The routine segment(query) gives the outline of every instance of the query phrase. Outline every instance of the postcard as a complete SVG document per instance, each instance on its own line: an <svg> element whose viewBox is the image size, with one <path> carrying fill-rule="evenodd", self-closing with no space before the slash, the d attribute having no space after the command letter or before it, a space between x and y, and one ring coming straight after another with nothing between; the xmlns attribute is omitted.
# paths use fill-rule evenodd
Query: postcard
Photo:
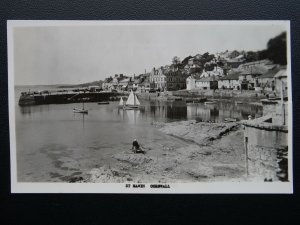
<svg viewBox="0 0 300 225"><path fill-rule="evenodd" d="M11 171L11 193L17 193L293 193L292 148L292 112L290 28L290 21L30 21L12 20L7 22L8 54L9 108Z"/></svg>

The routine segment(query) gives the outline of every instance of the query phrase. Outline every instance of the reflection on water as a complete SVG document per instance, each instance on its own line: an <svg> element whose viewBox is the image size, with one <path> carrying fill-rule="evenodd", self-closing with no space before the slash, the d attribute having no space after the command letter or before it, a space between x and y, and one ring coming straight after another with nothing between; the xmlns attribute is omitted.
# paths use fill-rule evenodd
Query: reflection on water
<svg viewBox="0 0 300 225"><path fill-rule="evenodd" d="M262 107L260 106L251 105L247 104L240 105L236 105L233 103L229 102L218 102L217 104L211 105L206 105L202 103L195 104L191 104L187 105L187 119L196 119L204 121L218 121L222 122L226 118L232 118L240 120L245 119L247 119L250 114L253 118L262 116Z"/></svg>
<svg viewBox="0 0 300 225"><path fill-rule="evenodd" d="M216 104L208 105L201 103L170 102L151 101L153 102L144 102L140 109L141 110L125 110L116 106L117 102L114 102L109 105L101 105L101 114L105 117L110 117L110 119L119 119L128 123L135 124L139 121L149 118L148 119L169 122L167 121L186 120L195 119L205 121L224 121L224 118L234 118L240 120L247 119L250 114L253 118L262 116L262 108L261 106L246 104L239 104L237 105L233 102L217 102ZM71 109L74 105L70 104L68 105L43 105L19 107L19 111L22 117L29 117L33 114L37 113L41 115L50 111L56 110L63 111L67 109ZM95 103L87 103L86 105L91 108L88 110L95 110ZM90 116L87 114L74 114L83 119L82 120L84 123L84 118Z"/></svg>

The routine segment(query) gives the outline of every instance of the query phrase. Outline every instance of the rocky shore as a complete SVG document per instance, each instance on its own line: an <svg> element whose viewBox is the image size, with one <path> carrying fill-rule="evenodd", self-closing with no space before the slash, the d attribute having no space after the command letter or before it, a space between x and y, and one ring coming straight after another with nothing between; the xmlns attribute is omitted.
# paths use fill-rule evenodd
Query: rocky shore
<svg viewBox="0 0 300 225"><path fill-rule="evenodd" d="M245 167L244 156L243 133L240 125L236 122L228 123L208 123L192 121L179 121L181 122L163 123L154 122L153 125L162 132L182 140L186 143L185 147L176 148L158 143L154 145L149 144L142 147L146 150L146 154L135 154L128 150L111 155L117 162L114 167L108 166L104 166L87 171L83 179L78 179L79 182L110 183L128 182L141 183L157 182L161 183L192 182L227 181L240 181L245 180Z"/></svg>

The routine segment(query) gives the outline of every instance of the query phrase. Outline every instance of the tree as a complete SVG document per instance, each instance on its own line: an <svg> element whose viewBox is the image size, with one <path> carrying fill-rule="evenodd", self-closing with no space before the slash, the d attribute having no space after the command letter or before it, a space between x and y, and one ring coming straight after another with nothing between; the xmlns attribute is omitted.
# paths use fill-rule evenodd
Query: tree
<svg viewBox="0 0 300 225"><path fill-rule="evenodd" d="M172 60L172 63L176 66L180 64L181 62L179 57L178 56L174 56Z"/></svg>
<svg viewBox="0 0 300 225"><path fill-rule="evenodd" d="M185 58L182 62L183 66L187 65L190 58L194 58L191 56L189 56Z"/></svg>
<svg viewBox="0 0 300 225"><path fill-rule="evenodd" d="M267 45L267 52L268 58L274 62L275 64L286 65L287 63L287 53L286 32L284 32L279 35L275 37L272 39L270 39Z"/></svg>
<svg viewBox="0 0 300 225"><path fill-rule="evenodd" d="M266 49L258 52L259 56L259 60L267 59L268 57L268 53Z"/></svg>
<svg viewBox="0 0 300 225"><path fill-rule="evenodd" d="M251 62L259 60L259 52L249 51L245 54L246 63L247 62Z"/></svg>

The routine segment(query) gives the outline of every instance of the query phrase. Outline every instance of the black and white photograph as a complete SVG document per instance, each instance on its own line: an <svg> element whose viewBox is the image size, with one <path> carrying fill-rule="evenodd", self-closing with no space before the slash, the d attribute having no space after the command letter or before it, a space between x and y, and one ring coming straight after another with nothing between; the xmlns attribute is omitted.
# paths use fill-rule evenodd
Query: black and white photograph
<svg viewBox="0 0 300 225"><path fill-rule="evenodd" d="M8 51L9 108L11 181L11 191L15 193L233 193L293 193L292 148L292 111L290 47L290 21L129 21L34 21L10 20L7 25Z"/></svg>

